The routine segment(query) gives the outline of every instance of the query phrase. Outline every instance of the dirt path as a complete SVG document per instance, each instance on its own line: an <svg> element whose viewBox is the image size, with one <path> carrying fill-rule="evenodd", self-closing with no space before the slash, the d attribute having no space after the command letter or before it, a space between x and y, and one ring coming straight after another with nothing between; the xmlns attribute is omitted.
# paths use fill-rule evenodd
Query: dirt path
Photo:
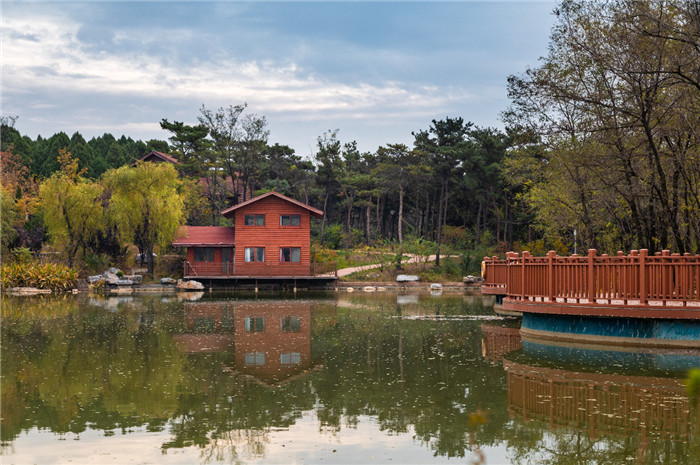
<svg viewBox="0 0 700 465"><path fill-rule="evenodd" d="M353 267L345 268L337 270L337 277L343 277L359 271L363 271L378 268L383 265L379 264L368 264L370 265L365 265ZM417 256L412 256L402 261L402 264L415 263L423 257ZM434 261L436 257L435 255L430 255L426 261Z"/></svg>

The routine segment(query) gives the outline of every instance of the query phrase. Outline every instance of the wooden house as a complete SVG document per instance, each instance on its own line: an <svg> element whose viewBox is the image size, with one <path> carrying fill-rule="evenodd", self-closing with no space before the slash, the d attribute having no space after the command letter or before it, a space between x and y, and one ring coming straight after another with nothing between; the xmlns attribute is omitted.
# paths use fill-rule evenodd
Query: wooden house
<svg viewBox="0 0 700 465"><path fill-rule="evenodd" d="M235 227L184 227L179 237L172 245L187 248L187 258L185 264L185 278L286 278L335 277L335 266L321 269L311 264L310 237L311 218L323 218L323 212L276 192L272 191L233 206L221 212L226 217L233 220Z"/></svg>
<svg viewBox="0 0 700 465"><path fill-rule="evenodd" d="M135 161L130 165L134 166L140 162L165 163L171 163L177 165L181 163L178 160L172 156L158 151L152 151Z"/></svg>

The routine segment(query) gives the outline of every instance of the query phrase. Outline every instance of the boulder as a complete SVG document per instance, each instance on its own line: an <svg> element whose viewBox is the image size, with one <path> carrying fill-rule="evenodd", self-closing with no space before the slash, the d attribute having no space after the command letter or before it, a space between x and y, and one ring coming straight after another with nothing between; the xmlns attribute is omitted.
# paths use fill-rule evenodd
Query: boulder
<svg viewBox="0 0 700 465"><path fill-rule="evenodd" d="M128 279L117 279L113 281L110 281L110 285L111 284L118 286L131 286L135 283L132 280Z"/></svg>
<svg viewBox="0 0 700 465"><path fill-rule="evenodd" d="M131 281L135 284L141 284L143 279L144 278L140 275L126 275L122 277Z"/></svg>
<svg viewBox="0 0 700 465"><path fill-rule="evenodd" d="M420 280L419 276L415 275L404 275L402 274L397 276L396 281L399 282L417 282Z"/></svg>
<svg viewBox="0 0 700 465"><path fill-rule="evenodd" d="M161 278L160 283L166 285L172 285L177 284L177 281L175 279L168 277L164 278Z"/></svg>
<svg viewBox="0 0 700 465"><path fill-rule="evenodd" d="M191 280L186 281L178 280L176 287L179 289L184 290L203 290L205 289L203 284L197 281Z"/></svg>
<svg viewBox="0 0 700 465"><path fill-rule="evenodd" d="M470 275L467 276L463 278L463 282L469 284L477 283L483 281L483 278Z"/></svg>
<svg viewBox="0 0 700 465"><path fill-rule="evenodd" d="M442 285L438 283L434 283L430 285L430 289L433 290L442 290Z"/></svg>
<svg viewBox="0 0 700 465"><path fill-rule="evenodd" d="M376 287L372 286L364 286L363 289L364 292L375 292L377 290Z"/></svg>
<svg viewBox="0 0 700 465"><path fill-rule="evenodd" d="M118 274L120 270L114 267L112 267L105 273L108 273L116 275Z"/></svg>
<svg viewBox="0 0 700 465"><path fill-rule="evenodd" d="M105 280L105 277L102 275L96 275L92 276L88 276L87 281L87 282L91 284Z"/></svg>

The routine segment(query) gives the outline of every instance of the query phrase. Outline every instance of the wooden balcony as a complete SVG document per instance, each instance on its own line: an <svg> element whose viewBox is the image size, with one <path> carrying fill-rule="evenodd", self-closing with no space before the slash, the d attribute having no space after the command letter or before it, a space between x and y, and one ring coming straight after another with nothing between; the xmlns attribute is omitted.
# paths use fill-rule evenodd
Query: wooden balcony
<svg viewBox="0 0 700 465"><path fill-rule="evenodd" d="M185 261L184 266L184 278L238 278L255 279L259 278L266 279L307 279L311 278L328 279L337 279L337 263L312 263L308 265L296 263L267 264L263 263L247 263L235 265L231 262L194 262Z"/></svg>

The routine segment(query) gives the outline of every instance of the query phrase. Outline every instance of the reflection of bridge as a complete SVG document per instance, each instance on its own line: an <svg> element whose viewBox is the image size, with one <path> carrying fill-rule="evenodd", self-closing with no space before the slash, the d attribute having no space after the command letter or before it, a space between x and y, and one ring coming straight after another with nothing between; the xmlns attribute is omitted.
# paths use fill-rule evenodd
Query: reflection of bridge
<svg viewBox="0 0 700 465"><path fill-rule="evenodd" d="M577 327L588 326L587 341L599 337L614 337L624 339L623 343L643 342L650 345L700 346L700 255L672 254L666 251L650 256L645 249L625 255L620 252L615 256L601 255L591 248L586 256L561 257L551 250L545 257L534 257L524 251L521 257L517 253L509 252L505 260L485 258L485 276L481 292L503 296L503 308L508 311L523 313L523 336L546 337L552 333L575 333ZM602 328L600 317L616 317L618 321L606 320L607 328ZM656 319L653 327L647 323L649 319ZM547 318L535 315L552 315ZM630 323L630 318L638 321Z"/></svg>
<svg viewBox="0 0 700 465"><path fill-rule="evenodd" d="M507 374L508 406L510 412L520 416L525 420L536 420L548 423L552 429L556 427L572 427L588 431L589 437L595 438L601 435L613 435L628 436L639 434L644 438L657 437L681 441L687 440L700 423L700 412L697 405L692 408L682 381L677 379L577 372L520 364L505 360L504 364Z"/></svg>
<svg viewBox="0 0 700 465"><path fill-rule="evenodd" d="M482 324L481 328L483 333L482 344L482 354L485 359L495 364L501 361L504 355L508 353L522 348L522 342L519 328L503 326L492 324Z"/></svg>

